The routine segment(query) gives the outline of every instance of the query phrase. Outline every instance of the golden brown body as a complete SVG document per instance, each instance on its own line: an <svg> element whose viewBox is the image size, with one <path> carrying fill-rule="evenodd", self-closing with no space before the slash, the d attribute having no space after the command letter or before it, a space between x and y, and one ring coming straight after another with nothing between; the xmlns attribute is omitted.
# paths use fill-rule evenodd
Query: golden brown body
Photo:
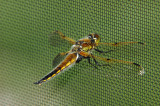
<svg viewBox="0 0 160 106"><path fill-rule="evenodd" d="M137 42L128 42L110 43L100 43L100 38L98 34L92 33L87 36L87 37L80 39L76 42L76 41L68 37L64 36L64 34L59 31L55 31L50 34L55 35L57 35L56 34L60 36L63 40L65 40L69 41L73 45L70 51L69 51L65 53L61 53L56 56L54 60L55 63L56 61L56 57L62 56L62 55L66 56L62 62L58 65L48 74L42 78L42 79L35 83L33 84L37 84L41 85L42 83L47 81L54 77L58 74L66 69L76 63L78 63L84 58L88 59L88 61L91 65L90 60L90 58L93 58L96 64L98 65L96 59L103 61L107 63L120 63L133 65L139 68L139 75L145 74L144 73L144 68L138 64L133 62L131 62L120 60L112 59L108 59L101 57L95 56L92 54L92 50L94 50L101 53L108 53L108 51L106 52L98 50L100 49L95 48L100 45L112 46L116 47L125 45L137 43L139 44L143 44L145 43ZM54 37L56 36L52 36Z"/></svg>
<svg viewBox="0 0 160 106"><path fill-rule="evenodd" d="M56 69L54 69L48 74L42 78L42 79L35 83L36 84L42 85L40 84L49 80L58 74L62 71L66 69L70 66L76 62L77 54L78 53L71 53L69 54L68 54L64 60L57 66L54 68Z"/></svg>

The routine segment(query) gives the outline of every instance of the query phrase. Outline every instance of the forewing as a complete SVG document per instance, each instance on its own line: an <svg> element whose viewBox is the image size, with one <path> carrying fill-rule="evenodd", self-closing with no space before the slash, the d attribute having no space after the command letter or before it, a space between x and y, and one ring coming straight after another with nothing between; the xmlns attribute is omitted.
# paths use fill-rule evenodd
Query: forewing
<svg viewBox="0 0 160 106"><path fill-rule="evenodd" d="M58 31L54 31L50 33L49 36L49 43L53 46L58 46L60 45L65 46L63 45L67 46L65 45L70 45L70 46L74 44L75 44L76 41L71 38L65 36L62 32Z"/></svg>
<svg viewBox="0 0 160 106"><path fill-rule="evenodd" d="M118 52L116 53L121 52L134 51L142 49L143 46L144 48L145 43L139 42L120 42L116 43L99 43L98 47L96 47L100 50L105 51L107 51Z"/></svg>

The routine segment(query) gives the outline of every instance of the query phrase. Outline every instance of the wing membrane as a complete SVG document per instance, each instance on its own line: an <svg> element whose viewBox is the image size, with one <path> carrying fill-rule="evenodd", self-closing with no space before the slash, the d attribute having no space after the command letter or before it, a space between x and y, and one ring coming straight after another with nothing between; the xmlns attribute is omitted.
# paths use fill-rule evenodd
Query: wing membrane
<svg viewBox="0 0 160 106"><path fill-rule="evenodd" d="M66 56L69 52L69 51L64 53L60 53L56 56L55 57L53 60L52 65L54 67L58 65Z"/></svg>
<svg viewBox="0 0 160 106"><path fill-rule="evenodd" d="M106 53L108 54L104 54L104 55L108 55L109 50L110 52L111 50L110 54L117 55L121 55L119 54L124 55L125 55L129 54L127 55L131 54L135 55L139 53L143 53L140 51L142 51L142 47L145 47L144 44L145 46L145 43L137 42L120 42L116 43L99 43L98 49L105 52L102 53Z"/></svg>
<svg viewBox="0 0 160 106"><path fill-rule="evenodd" d="M55 46L63 44L64 46L64 44L67 45L69 45L67 44L71 45L75 44L76 41L71 38L65 36L62 32L58 31L54 31L50 33L49 36L49 41L52 46Z"/></svg>
<svg viewBox="0 0 160 106"><path fill-rule="evenodd" d="M140 44L144 45L144 43L140 42L119 42L117 43L98 43L101 45L112 46L116 47L121 46L133 44Z"/></svg>
<svg viewBox="0 0 160 106"><path fill-rule="evenodd" d="M127 61L120 60L114 59L109 59L97 56L95 56L93 57L97 60L100 60L98 61L103 71L105 71L106 75L113 76L126 76L130 77L132 76L143 75L144 73L144 68L140 65L136 63ZM112 71L107 71L110 69ZM108 66L109 66L109 68L105 67Z"/></svg>

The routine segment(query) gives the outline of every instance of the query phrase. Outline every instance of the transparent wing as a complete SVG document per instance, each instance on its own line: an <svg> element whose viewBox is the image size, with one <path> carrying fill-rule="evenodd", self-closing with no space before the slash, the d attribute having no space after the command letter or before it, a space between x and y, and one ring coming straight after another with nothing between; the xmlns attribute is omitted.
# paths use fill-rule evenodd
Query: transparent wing
<svg viewBox="0 0 160 106"><path fill-rule="evenodd" d="M65 36L62 32L58 31L54 31L50 33L49 36L49 41L52 46L62 45L66 44L64 45L71 45L75 44L76 41L71 38Z"/></svg>
<svg viewBox="0 0 160 106"><path fill-rule="evenodd" d="M140 42L124 42L112 43L100 43L102 42L98 43L101 45L110 46L118 47L121 46L135 44L140 44L144 45L144 43Z"/></svg>
<svg viewBox="0 0 160 106"><path fill-rule="evenodd" d="M66 48L70 48L71 46L71 45L75 44L76 41L70 38L65 36L62 32L58 31L54 31L49 34L49 38L48 39L50 44L55 47L60 47L60 49L64 50ZM53 60L53 64L52 62L53 67L57 66L65 57L69 52L68 50L68 52L60 53L56 56L55 57Z"/></svg>
<svg viewBox="0 0 160 106"><path fill-rule="evenodd" d="M98 68L100 69L100 73L104 73L102 74L108 76L120 77L124 76L126 77L130 77L134 76L143 75L144 73L144 68L140 65L136 63L122 60L112 59L105 58L97 56L94 56L94 59L96 59L98 63Z"/></svg>
<svg viewBox="0 0 160 106"><path fill-rule="evenodd" d="M119 51L123 51L123 52L127 50L129 50L130 52L131 49L134 50L138 49L138 47L144 47L142 46L146 44L145 43L139 42L119 42L117 43L99 43L98 48L100 50L105 51L103 52L112 51L110 52L114 51L118 52Z"/></svg>
<svg viewBox="0 0 160 106"><path fill-rule="evenodd" d="M69 51L64 53L60 53L56 56L55 57L53 60L52 65L54 67L55 67L62 61L63 61L66 56L69 52Z"/></svg>

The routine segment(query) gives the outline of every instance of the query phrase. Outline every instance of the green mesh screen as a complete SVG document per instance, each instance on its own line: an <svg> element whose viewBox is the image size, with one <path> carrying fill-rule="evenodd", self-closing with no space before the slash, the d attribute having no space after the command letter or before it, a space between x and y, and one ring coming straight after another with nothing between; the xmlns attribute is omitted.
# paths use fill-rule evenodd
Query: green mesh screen
<svg viewBox="0 0 160 106"><path fill-rule="evenodd" d="M124 0L126 1L100 0L41 0L1 0L0 7L1 30L0 37L0 105L2 106L7 105L12 106L29 106L33 105L38 106L42 105L47 106L51 105L54 106L62 106L66 105L71 106L84 106L89 105L93 106L112 105L160 105L160 83L159 77L160 45L160 3L158 0L146 1L135 0L135 1ZM69 50L71 48L63 44L62 46L58 45L54 47L49 44L48 39L48 34L54 30L59 30L67 36L77 40L93 32L98 33L101 37L101 41L106 42L138 41L147 43L142 47L131 47L120 52L112 52L105 55L100 55L108 58L112 58L135 62L142 65L145 70L145 74L142 76L128 78L126 77L107 77L101 71L103 68L96 69L87 63L87 60L84 60L50 81L41 85L41 86L33 84L45 75L52 70L52 59L59 53ZM109 68L104 69L107 71L112 70Z"/></svg>

